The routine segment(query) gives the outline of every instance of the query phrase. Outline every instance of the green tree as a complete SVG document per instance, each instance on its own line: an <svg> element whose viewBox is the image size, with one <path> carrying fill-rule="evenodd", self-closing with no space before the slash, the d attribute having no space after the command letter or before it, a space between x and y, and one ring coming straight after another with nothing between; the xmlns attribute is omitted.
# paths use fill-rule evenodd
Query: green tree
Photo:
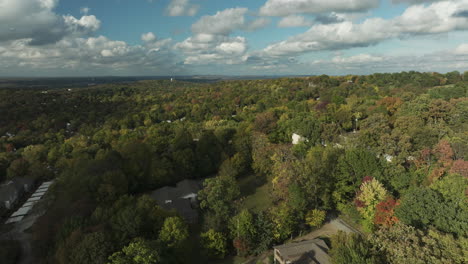
<svg viewBox="0 0 468 264"><path fill-rule="evenodd" d="M376 179L372 178L372 179L365 181L361 184L359 193L356 197L356 202L358 211L360 212L363 218L372 223L375 217L376 206L388 196L387 192L383 185Z"/></svg>
<svg viewBox="0 0 468 264"><path fill-rule="evenodd" d="M204 187L199 193L198 198L200 201L200 207L208 211L213 214L220 222L227 221L233 209L233 202L240 194L239 186L234 178L229 176L217 176L217 177L206 179L204 182Z"/></svg>
<svg viewBox="0 0 468 264"><path fill-rule="evenodd" d="M340 230L337 234L331 237L331 251L330 249L331 262L334 264L377 264L384 263L379 257L373 250L371 244L359 235L355 234L348 234Z"/></svg>
<svg viewBox="0 0 468 264"><path fill-rule="evenodd" d="M356 189L361 185L361 180L366 176L372 176L376 178L381 178L382 172L382 168L376 156L367 150L358 148L359 149L347 149L344 155L340 156L338 160L337 169L334 174L335 180L335 189L333 195L335 202L339 202L344 203L353 197Z"/></svg>
<svg viewBox="0 0 468 264"><path fill-rule="evenodd" d="M114 253L108 258L109 260L108 264L153 264L162 263L160 255L159 255L157 246L155 242L144 240L146 239L138 238L126 246L122 248L122 250Z"/></svg>
<svg viewBox="0 0 468 264"><path fill-rule="evenodd" d="M308 212L305 219L306 223L307 224L311 227L319 227L324 221L326 216L326 212L322 210L314 209Z"/></svg>
<svg viewBox="0 0 468 264"><path fill-rule="evenodd" d="M392 264L407 263L423 264L428 263L440 264L451 263L458 264L465 263L468 259L468 239L465 237L456 238L452 235L439 232L431 229L426 232L401 223L397 223L391 227L380 229L373 234L370 239L382 255L386 255L387 261Z"/></svg>
<svg viewBox="0 0 468 264"><path fill-rule="evenodd" d="M236 239L240 239L246 243L246 248L242 249L246 251L243 252L238 248L239 255L244 255L248 253L254 245L255 237L257 233L256 227L254 221L254 216L247 210L243 210L231 219L229 225L230 233L232 238Z"/></svg>
<svg viewBox="0 0 468 264"><path fill-rule="evenodd" d="M468 210L466 210L466 205L462 206L458 204L447 201L441 194L434 190L427 188L416 188L404 194L401 200L401 204L395 209L395 215L404 223L419 228L426 228L431 224L440 230L453 233L464 236L468 235Z"/></svg>
<svg viewBox="0 0 468 264"><path fill-rule="evenodd" d="M106 262L108 255L112 252L113 248L110 238L101 232L95 232L83 236L82 239L74 249L73 247L70 257L70 263L75 264L87 263L94 264L101 264Z"/></svg>
<svg viewBox="0 0 468 264"><path fill-rule="evenodd" d="M226 255L227 251L227 241L226 236L222 233L211 229L206 232L201 234L201 243L206 252L209 256L222 259Z"/></svg>
<svg viewBox="0 0 468 264"><path fill-rule="evenodd" d="M169 217L165 219L159 235L159 239L165 244L172 248L178 248L189 236L187 224L179 217Z"/></svg>

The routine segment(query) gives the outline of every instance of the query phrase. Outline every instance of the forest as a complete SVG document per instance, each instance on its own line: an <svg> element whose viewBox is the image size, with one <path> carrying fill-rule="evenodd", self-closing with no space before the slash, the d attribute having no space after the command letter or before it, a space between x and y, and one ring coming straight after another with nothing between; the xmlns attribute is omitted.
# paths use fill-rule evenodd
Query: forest
<svg viewBox="0 0 468 264"><path fill-rule="evenodd" d="M35 263L67 264L236 263L264 255L272 262L271 248L319 228L332 215L338 216L360 231L356 234L339 233L328 239L331 262L337 264L468 263L468 74L454 71L445 74L412 72L377 74L362 76L317 76L263 80L238 80L203 83L163 80L145 80L72 89L0 89L0 182L26 176L41 181L55 179L54 184L42 203L46 210L30 229ZM198 223L189 223L176 212L163 209L148 195L157 188L174 185L185 178L203 181L203 189L198 193L199 217ZM16 263L11 250L0 250L0 259L6 259L5 264ZM3 240L0 244L14 247L13 243ZM292 145L293 133L300 139Z"/></svg>

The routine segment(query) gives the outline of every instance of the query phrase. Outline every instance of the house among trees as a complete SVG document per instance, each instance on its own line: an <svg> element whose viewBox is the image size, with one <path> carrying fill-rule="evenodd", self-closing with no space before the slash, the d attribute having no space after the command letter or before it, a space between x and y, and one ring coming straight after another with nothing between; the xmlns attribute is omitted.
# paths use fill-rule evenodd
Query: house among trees
<svg viewBox="0 0 468 264"><path fill-rule="evenodd" d="M201 189L201 185L198 181L192 180L184 180L178 183L177 183L176 187L166 186L156 190L152 192L151 197L156 200L157 204L167 210L174 210L177 212L190 223L194 223L198 220L197 201L197 197L198 193Z"/></svg>
<svg viewBox="0 0 468 264"><path fill-rule="evenodd" d="M292 144L295 145L299 144L301 142L307 141L306 138L305 138L302 136L298 134L294 133L292 135Z"/></svg>
<svg viewBox="0 0 468 264"><path fill-rule="evenodd" d="M314 239L298 242L290 243L274 247L274 259L275 263L282 264L327 264L331 263L329 259L328 251L329 249L325 242L321 239Z"/></svg>

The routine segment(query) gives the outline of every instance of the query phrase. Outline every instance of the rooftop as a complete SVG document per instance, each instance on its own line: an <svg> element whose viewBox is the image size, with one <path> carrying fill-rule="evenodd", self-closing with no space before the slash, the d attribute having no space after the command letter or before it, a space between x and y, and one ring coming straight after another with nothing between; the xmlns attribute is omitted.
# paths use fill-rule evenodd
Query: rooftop
<svg viewBox="0 0 468 264"><path fill-rule="evenodd" d="M282 258L286 261L290 261L291 263L304 264L329 264L330 262L328 254L328 247L325 242L321 239L315 239L286 244L274 247L274 249L278 250Z"/></svg>

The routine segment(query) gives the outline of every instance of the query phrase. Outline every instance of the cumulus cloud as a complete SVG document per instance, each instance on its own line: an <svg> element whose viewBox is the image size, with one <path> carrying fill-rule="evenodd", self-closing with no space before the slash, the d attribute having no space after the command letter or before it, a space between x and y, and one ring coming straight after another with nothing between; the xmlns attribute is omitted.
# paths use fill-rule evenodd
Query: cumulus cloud
<svg viewBox="0 0 468 264"><path fill-rule="evenodd" d="M325 50L336 50L357 47L365 47L377 44L385 40L393 38L444 33L459 30L468 30L468 18L453 15L459 10L464 10L468 0L449 2L449 1L434 3L428 6L422 5L409 6L400 16L388 20L380 18L369 18L358 24L348 21L331 24L320 24L312 26L309 30L304 33L291 37L288 39L268 46L264 49L264 53L270 56L292 56L301 54L307 52Z"/></svg>
<svg viewBox="0 0 468 264"><path fill-rule="evenodd" d="M156 40L156 37L154 33L150 32L144 34L142 34L141 39L142 41L147 42L152 42Z"/></svg>
<svg viewBox="0 0 468 264"><path fill-rule="evenodd" d="M245 8L230 8L222 11L218 11L215 15L209 16L204 16L194 24L192 26L192 31L197 34L203 33L204 34L217 34L228 35L234 30L244 27L245 23L245 15L249 9Z"/></svg>
<svg viewBox="0 0 468 264"><path fill-rule="evenodd" d="M397 4L401 3L416 4L426 3L431 2L442 1L444 0L392 0L392 3Z"/></svg>
<svg viewBox="0 0 468 264"><path fill-rule="evenodd" d="M303 16L297 15L292 15L282 18L278 23L278 27L282 28L293 27L298 27L311 26L312 24L312 22L308 20Z"/></svg>
<svg viewBox="0 0 468 264"><path fill-rule="evenodd" d="M24 39L8 41L0 49L0 72L6 75L17 75L18 69L31 75L51 74L56 75L69 74L78 75L121 74L133 74L137 75L146 74L160 75L181 73L183 69L177 65L179 58L172 50L170 39L155 41L144 46L138 45L130 45L123 41L117 41L109 39L103 36L98 37L76 38L67 37L55 43L42 46L34 46L28 45L28 41Z"/></svg>
<svg viewBox="0 0 468 264"><path fill-rule="evenodd" d="M308 68L312 71L317 71L328 74L366 74L378 72L396 72L413 70L430 72L435 71L444 72L456 70L464 71L468 65L468 47L464 44L459 46L460 50L463 54L451 51L441 51L425 54L421 56L408 55L404 56L390 56L380 55L362 54L351 56L336 56L330 60L318 60L302 63L301 67Z"/></svg>
<svg viewBox="0 0 468 264"><path fill-rule="evenodd" d="M196 5L190 4L189 0L171 0L166 10L167 14L170 16L194 16L198 11L200 6Z"/></svg>
<svg viewBox="0 0 468 264"><path fill-rule="evenodd" d="M257 30L265 27L271 23L271 20L267 18L262 18L264 17L253 20L247 23L245 27L245 30L251 31L255 31Z"/></svg>
<svg viewBox="0 0 468 264"><path fill-rule="evenodd" d="M56 6L59 0L3 0L0 4L0 42L4 41L24 39L28 39L30 45L42 45L56 42L65 37L71 35L84 35L89 34L97 30L100 25L100 21L94 16L84 16L79 19L69 15L65 16L58 16L53 10Z"/></svg>
<svg viewBox="0 0 468 264"><path fill-rule="evenodd" d="M454 54L459 55L468 55L468 43L464 44L462 44L457 47L454 51Z"/></svg>
<svg viewBox="0 0 468 264"><path fill-rule="evenodd" d="M332 12L362 12L377 7L379 4L379 0L329 0L325 1L319 0L268 0L260 9L260 14L266 16L284 16L307 13L312 14L316 14Z"/></svg>
<svg viewBox="0 0 468 264"><path fill-rule="evenodd" d="M248 46L245 38L240 36L234 37L229 37L235 30L243 30L252 31L264 27L270 23L270 20L266 18L246 19L248 8L230 8L218 12L213 15L203 16L191 26L194 35L175 45L176 49L180 50L187 56L184 62L186 64L208 64L212 63L221 64L235 64L242 63L245 59L245 55Z"/></svg>
<svg viewBox="0 0 468 264"><path fill-rule="evenodd" d="M384 60L384 57L380 56L375 56L368 54L359 54L353 56L347 57L337 56L332 59L333 64L334 63L346 63L357 64L373 62L380 62Z"/></svg>
<svg viewBox="0 0 468 264"><path fill-rule="evenodd" d="M346 20L343 15L340 14L340 15L333 12L334 13L332 13L328 15L317 15L314 20L315 22L323 24L329 24L338 23L342 22Z"/></svg>

